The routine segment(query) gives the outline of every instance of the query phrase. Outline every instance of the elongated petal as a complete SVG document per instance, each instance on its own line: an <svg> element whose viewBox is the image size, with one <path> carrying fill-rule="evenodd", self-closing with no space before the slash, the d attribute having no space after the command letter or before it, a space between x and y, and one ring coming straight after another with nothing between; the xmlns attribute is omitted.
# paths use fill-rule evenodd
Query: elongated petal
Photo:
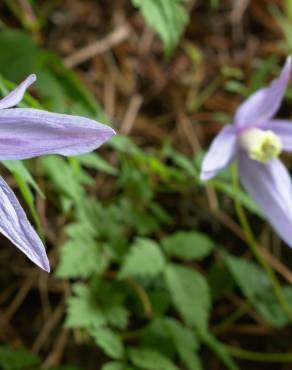
<svg viewBox="0 0 292 370"><path fill-rule="evenodd" d="M235 115L235 124L240 128L251 127L249 126L255 127L262 123L271 119L277 112L281 103L290 78L292 65L292 58L288 57L279 78L272 81L270 86L259 90L253 94L244 102L238 108Z"/></svg>
<svg viewBox="0 0 292 370"><path fill-rule="evenodd" d="M267 123L263 125L261 125L261 128L272 131L280 137L282 142L283 150L286 151L292 151L292 121L286 120L272 120Z"/></svg>
<svg viewBox="0 0 292 370"><path fill-rule="evenodd" d="M260 207L272 226L282 239L292 248L292 193L291 180L288 172L285 167L280 161L275 159L266 164L262 164L256 161L249 159L245 153L240 153L239 158L239 169L240 179L242 184L246 190Z"/></svg>
<svg viewBox="0 0 292 370"><path fill-rule="evenodd" d="M200 176L201 180L208 180L215 176L217 173L219 171L225 167L233 160L237 150L237 139L234 128L233 126L225 126L215 138L212 143L203 161Z"/></svg>
<svg viewBox="0 0 292 370"><path fill-rule="evenodd" d="M3 109L12 107L18 104L23 98L25 92L28 87L36 81L36 75L32 74L29 76L4 98L0 100L0 109Z"/></svg>
<svg viewBox="0 0 292 370"><path fill-rule="evenodd" d="M71 156L80 154L94 150L115 134L114 130L107 126L83 117L52 113L46 111L27 108L13 108L15 109L0 110L0 160L12 160L29 158L46 154L61 154L67 156Z"/></svg>
<svg viewBox="0 0 292 370"><path fill-rule="evenodd" d="M0 176L0 232L3 234L31 260L37 265L46 271L50 271L49 261L48 260L45 249L40 239L29 222L21 206L13 192L3 179Z"/></svg>

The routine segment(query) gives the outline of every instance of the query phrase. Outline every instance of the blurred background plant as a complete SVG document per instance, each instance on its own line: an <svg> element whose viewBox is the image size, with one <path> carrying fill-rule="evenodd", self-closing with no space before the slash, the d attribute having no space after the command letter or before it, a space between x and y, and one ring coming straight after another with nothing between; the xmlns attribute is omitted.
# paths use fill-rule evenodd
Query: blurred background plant
<svg viewBox="0 0 292 370"><path fill-rule="evenodd" d="M292 253L272 231L251 199L232 184L230 171L226 171L206 185L197 178L204 150L223 124L231 122L234 110L241 100L276 76L283 61L292 48L291 1L245 0L228 1L132 0L67 0L63 1L5 0L0 5L0 90L3 96L29 73L36 72L39 81L23 101L25 106L88 116L113 125L119 134L98 152L68 159L52 156L26 161L2 161L2 170L11 174L9 184L20 193L31 219L46 242L53 270L50 276L37 269L14 248L0 248L0 368L4 370L23 370L46 368L57 370L146 370L291 369L292 360L291 341L292 274L291 270ZM267 273L247 249L249 238L240 222L242 214L246 215L256 236L256 248L265 262L274 272L280 287L280 299ZM289 88L280 115L291 117L292 88ZM1 245L9 243L1 237ZM291 158L284 161L291 166Z"/></svg>

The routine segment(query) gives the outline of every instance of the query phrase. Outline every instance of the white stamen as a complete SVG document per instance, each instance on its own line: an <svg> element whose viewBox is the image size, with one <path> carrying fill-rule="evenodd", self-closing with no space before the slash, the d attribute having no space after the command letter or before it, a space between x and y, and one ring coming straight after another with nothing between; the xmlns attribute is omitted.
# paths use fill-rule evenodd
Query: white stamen
<svg viewBox="0 0 292 370"><path fill-rule="evenodd" d="M273 132L269 130L263 130L256 128L252 128L246 130L242 132L239 138L239 142L241 147L247 152L250 158L258 161L262 163L265 163L273 159L278 157L282 151L282 142L280 137Z"/></svg>

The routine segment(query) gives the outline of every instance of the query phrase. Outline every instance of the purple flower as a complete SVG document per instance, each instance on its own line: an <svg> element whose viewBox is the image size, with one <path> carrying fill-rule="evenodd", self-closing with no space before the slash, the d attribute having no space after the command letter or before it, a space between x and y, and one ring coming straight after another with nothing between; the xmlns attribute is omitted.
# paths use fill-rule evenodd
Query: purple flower
<svg viewBox="0 0 292 370"><path fill-rule="evenodd" d="M36 79L36 75L31 75L17 87L17 88L0 101L0 160L20 160L46 154L60 154L66 156L78 155L96 149L115 134L114 130L107 126L87 118L47 112L42 110L26 108L5 109L15 106L21 101L26 90ZM13 192L0 176L0 231L38 266L49 272L50 268L45 249L40 239L29 222L21 206Z"/></svg>
<svg viewBox="0 0 292 370"><path fill-rule="evenodd" d="M259 90L253 94L244 102L240 105L235 114L234 125L225 126L213 141L203 161L201 175L201 180L207 180L216 175L218 171L229 165L232 160L237 159L240 179L243 186L260 207L268 220L276 231L287 244L292 248L292 193L291 180L288 172L278 157L282 151L292 151L292 121L273 118L279 108L289 81L292 67L292 58L288 57L279 78L273 81L270 86Z"/></svg>

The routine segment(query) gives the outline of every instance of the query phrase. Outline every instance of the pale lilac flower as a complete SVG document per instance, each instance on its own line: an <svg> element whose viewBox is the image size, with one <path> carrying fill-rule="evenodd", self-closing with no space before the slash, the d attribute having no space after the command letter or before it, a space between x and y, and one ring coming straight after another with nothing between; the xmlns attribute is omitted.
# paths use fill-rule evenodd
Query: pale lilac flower
<svg viewBox="0 0 292 370"><path fill-rule="evenodd" d="M237 159L240 179L243 186L259 206L275 230L288 245L292 248L292 191L291 180L288 172L278 157L282 151L292 152L292 121L273 118L279 108L290 78L292 64L292 60L289 56L279 78L273 81L270 86L259 90L250 96L244 103L240 105L235 114L234 125L225 126L214 140L203 161L201 175L202 180L209 180L222 169L230 164L232 160Z"/></svg>
<svg viewBox="0 0 292 370"><path fill-rule="evenodd" d="M26 90L36 79L36 75L31 75L17 87L17 88L0 101L0 160L19 160L46 154L60 154L66 156L78 155L96 149L115 134L114 130L107 126L83 117L52 113L42 110L26 108L5 109L15 106L21 101ZM13 192L0 176L0 232L9 239L29 258L37 265L47 271L51 270L44 246L28 220L21 206Z"/></svg>

